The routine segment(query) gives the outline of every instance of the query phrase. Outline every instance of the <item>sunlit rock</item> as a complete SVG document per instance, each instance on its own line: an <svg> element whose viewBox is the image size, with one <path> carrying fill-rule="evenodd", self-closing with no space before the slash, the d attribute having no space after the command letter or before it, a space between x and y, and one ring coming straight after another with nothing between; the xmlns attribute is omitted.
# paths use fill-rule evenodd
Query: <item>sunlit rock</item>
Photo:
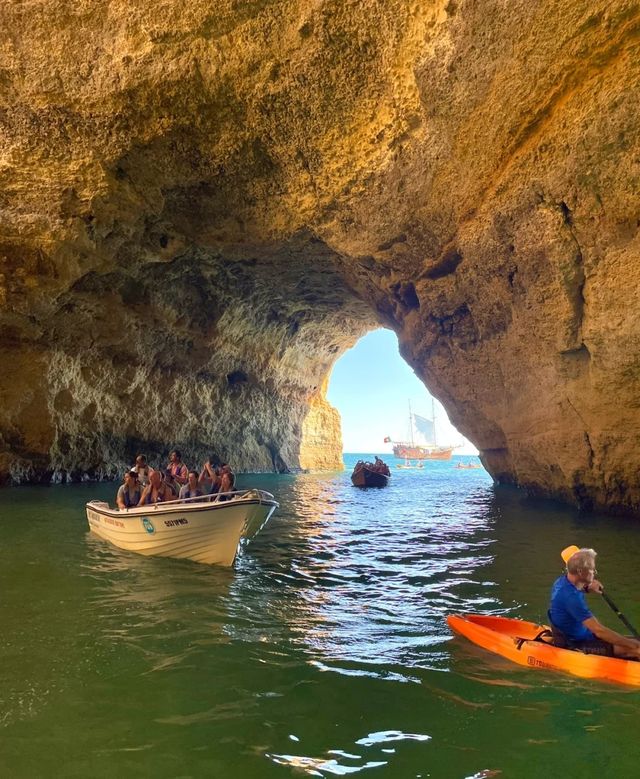
<svg viewBox="0 0 640 779"><path fill-rule="evenodd" d="M638 9L628 2L393 2L145 3L42 2L4 4L0 32L0 285L3 373L0 413L0 473L16 481L114 474L139 448L156 457L178 444L193 463L213 453L241 470L334 467L339 461L339 424L323 399L323 385L337 356L379 323L397 331L403 355L445 405L454 424L480 448L483 461L494 477L587 506L636 511L640 505L638 466L638 224Z"/></svg>

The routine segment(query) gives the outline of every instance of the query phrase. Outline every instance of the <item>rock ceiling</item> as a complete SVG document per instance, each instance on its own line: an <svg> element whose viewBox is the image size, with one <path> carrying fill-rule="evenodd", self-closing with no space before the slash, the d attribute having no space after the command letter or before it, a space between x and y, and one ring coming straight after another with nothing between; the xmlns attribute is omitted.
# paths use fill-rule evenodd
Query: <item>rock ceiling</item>
<svg viewBox="0 0 640 779"><path fill-rule="evenodd" d="M336 358L366 331L383 324L398 333L403 356L446 407L454 424L477 445L493 477L586 506L636 512L640 504L638 468L640 341L638 334L640 144L638 128L640 10L633 2L474 2L270 0L134 3L124 0L33 0L0 8L0 267L1 335L0 474L7 481L113 474L140 447L157 454L178 443L196 460L210 453L233 458L238 468L335 467L339 456L339 419L323 398L327 377Z"/></svg>

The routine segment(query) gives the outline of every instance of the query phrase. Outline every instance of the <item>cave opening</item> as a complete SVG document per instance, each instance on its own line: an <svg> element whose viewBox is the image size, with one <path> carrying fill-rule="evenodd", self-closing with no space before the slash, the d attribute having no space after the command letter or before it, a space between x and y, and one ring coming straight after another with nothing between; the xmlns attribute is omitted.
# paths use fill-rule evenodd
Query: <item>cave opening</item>
<svg viewBox="0 0 640 779"><path fill-rule="evenodd" d="M396 334L391 329L377 328L362 337L338 359L332 371L326 399L341 413L343 452L349 454L392 456L392 442L383 440L405 441L409 435L409 410L430 419L435 415L436 441L439 445L455 446L454 455L477 455L478 451L451 423L443 406L434 398L401 355Z"/></svg>

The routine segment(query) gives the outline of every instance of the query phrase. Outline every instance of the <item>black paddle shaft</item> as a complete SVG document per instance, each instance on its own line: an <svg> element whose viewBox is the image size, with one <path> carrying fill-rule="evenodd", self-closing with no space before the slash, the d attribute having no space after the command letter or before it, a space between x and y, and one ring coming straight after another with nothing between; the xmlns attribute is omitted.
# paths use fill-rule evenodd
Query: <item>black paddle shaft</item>
<svg viewBox="0 0 640 779"><path fill-rule="evenodd" d="M604 591L601 592L602 596L607 603L612 609L620 619L623 623L632 633L635 637L640 639L640 635L627 619L625 615L621 612L613 601L609 597Z"/></svg>

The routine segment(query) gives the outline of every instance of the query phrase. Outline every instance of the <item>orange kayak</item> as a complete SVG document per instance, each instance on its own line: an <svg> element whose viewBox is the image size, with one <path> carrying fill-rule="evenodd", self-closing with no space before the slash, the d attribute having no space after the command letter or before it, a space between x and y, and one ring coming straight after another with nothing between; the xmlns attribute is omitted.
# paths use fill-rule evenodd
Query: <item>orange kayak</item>
<svg viewBox="0 0 640 779"><path fill-rule="evenodd" d="M577 676L618 682L623 684L640 686L640 662L586 654L579 651L558 648L539 639L540 634L550 629L546 626L524 621L496 616L470 615L449 615L446 620L453 631L462 635L483 648L500 655L516 663L533 668L570 673Z"/></svg>

